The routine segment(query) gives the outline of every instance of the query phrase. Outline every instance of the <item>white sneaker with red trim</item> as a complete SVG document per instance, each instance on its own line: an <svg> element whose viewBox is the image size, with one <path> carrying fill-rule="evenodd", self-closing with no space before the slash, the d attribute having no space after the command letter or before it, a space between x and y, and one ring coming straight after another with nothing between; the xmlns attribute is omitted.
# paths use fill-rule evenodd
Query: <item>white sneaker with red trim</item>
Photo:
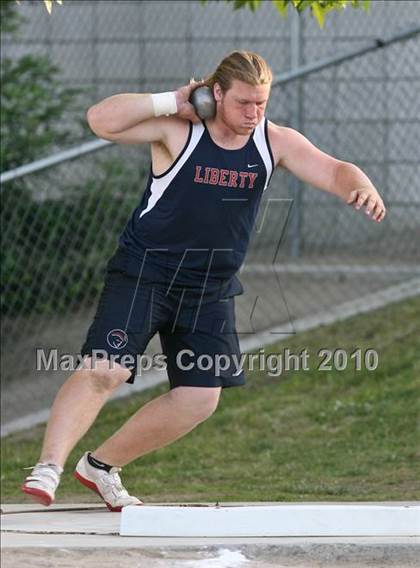
<svg viewBox="0 0 420 568"><path fill-rule="evenodd" d="M26 478L24 483L21 488L24 493L30 495L33 500L46 506L48 506L54 502L55 496L55 492L60 481L60 477L63 471L62 467L55 464L42 463L40 462L35 465L24 469L32 469L31 474Z"/></svg>
<svg viewBox="0 0 420 568"><path fill-rule="evenodd" d="M79 461L74 472L74 477L80 481L84 485L98 494L104 501L110 511L115 512L121 511L122 507L130 505L143 505L142 501L133 496L130 496L122 484L119 474L122 468L113 466L109 472L92 466L87 459L88 452L87 451Z"/></svg>

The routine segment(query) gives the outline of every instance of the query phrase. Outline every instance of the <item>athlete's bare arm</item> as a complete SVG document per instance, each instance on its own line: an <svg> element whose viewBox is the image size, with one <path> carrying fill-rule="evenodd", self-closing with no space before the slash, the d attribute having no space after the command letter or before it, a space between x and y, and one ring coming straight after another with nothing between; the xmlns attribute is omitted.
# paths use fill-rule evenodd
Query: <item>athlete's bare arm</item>
<svg viewBox="0 0 420 568"><path fill-rule="evenodd" d="M123 144L162 143L172 154L175 139L179 138L180 131L188 130L188 121L196 122L200 120L188 100L193 90L202 84L195 82L188 85L181 87L175 92L177 104L177 113L173 115L155 117L151 94L126 93L114 95L107 98L89 108L87 112L87 120L91 129L98 137Z"/></svg>
<svg viewBox="0 0 420 568"><path fill-rule="evenodd" d="M293 129L276 125L269 122L269 135L274 155L276 166L285 168L303 181L319 189L335 194L344 200L348 204L358 209L365 205L365 211L374 221L380 221L386 216L386 210L383 202L378 192L366 174L359 168L355 164L337 159L314 146L305 136Z"/></svg>

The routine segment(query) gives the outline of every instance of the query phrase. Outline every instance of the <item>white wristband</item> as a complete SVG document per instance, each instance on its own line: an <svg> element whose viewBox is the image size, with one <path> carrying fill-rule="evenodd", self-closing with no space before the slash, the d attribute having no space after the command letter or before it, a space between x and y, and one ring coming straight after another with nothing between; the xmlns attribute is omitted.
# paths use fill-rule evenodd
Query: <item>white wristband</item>
<svg viewBox="0 0 420 568"><path fill-rule="evenodd" d="M175 92L163 92L165 93L151 94L154 113L154 116L166 115L167 116L177 113L177 108L176 97Z"/></svg>

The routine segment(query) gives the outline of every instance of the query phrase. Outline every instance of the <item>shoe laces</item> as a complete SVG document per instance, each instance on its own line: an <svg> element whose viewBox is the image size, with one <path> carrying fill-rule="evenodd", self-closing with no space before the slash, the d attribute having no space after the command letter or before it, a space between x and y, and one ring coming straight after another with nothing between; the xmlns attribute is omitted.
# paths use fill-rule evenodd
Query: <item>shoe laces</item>
<svg viewBox="0 0 420 568"><path fill-rule="evenodd" d="M112 467L110 472L103 472L102 477L106 484L111 486L121 493L121 496L129 496L127 491L122 484L121 477L120 479L119 472L123 469L120 467Z"/></svg>
<svg viewBox="0 0 420 568"><path fill-rule="evenodd" d="M55 464L45 463L39 462L36 464L28 467L24 467L23 470L34 470L34 472L38 473L38 472L42 473L46 473L46 471L41 471L44 470L52 469L59 475L61 475L63 471L62 467Z"/></svg>

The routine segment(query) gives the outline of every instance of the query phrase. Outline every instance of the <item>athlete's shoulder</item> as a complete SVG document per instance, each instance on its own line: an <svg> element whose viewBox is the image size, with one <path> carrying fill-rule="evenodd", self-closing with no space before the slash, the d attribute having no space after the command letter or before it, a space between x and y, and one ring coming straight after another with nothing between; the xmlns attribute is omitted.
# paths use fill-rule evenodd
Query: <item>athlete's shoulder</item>
<svg viewBox="0 0 420 568"><path fill-rule="evenodd" d="M162 144L172 156L177 156L185 145L191 134L192 128L192 123L189 121L176 116L172 116L166 117L167 121L165 125L165 135Z"/></svg>
<svg viewBox="0 0 420 568"><path fill-rule="evenodd" d="M277 138L280 137L284 137L288 136L289 133L295 131L291 128L280 124L275 123L272 121L267 119L267 127L269 135Z"/></svg>
<svg viewBox="0 0 420 568"><path fill-rule="evenodd" d="M299 132L292 128L277 124L267 119L267 128L268 136L274 159L275 165L280 165L279 163L282 159L287 148L299 134Z"/></svg>

